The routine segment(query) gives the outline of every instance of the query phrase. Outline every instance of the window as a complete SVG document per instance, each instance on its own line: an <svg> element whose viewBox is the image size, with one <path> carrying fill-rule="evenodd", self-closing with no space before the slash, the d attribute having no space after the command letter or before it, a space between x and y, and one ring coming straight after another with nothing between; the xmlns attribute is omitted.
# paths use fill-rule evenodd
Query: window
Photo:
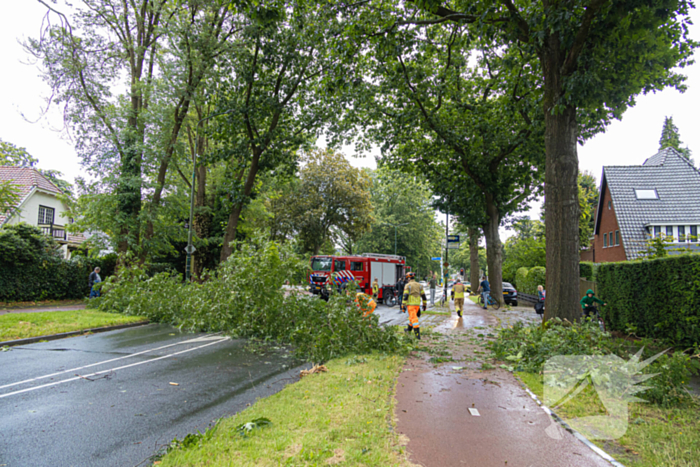
<svg viewBox="0 0 700 467"><path fill-rule="evenodd" d="M670 238L672 240L674 239L673 226L666 226L666 236Z"/></svg>
<svg viewBox="0 0 700 467"><path fill-rule="evenodd" d="M620 245L620 233L618 229L616 232L615 230L615 245L618 246Z"/></svg>
<svg viewBox="0 0 700 467"><path fill-rule="evenodd" d="M690 226L690 242L698 242L697 226Z"/></svg>
<svg viewBox="0 0 700 467"><path fill-rule="evenodd" d="M607 233L604 233L603 237L604 241L604 245L602 246L607 247L608 245L608 240Z"/></svg>
<svg viewBox="0 0 700 467"><path fill-rule="evenodd" d="M335 260L334 263L334 270L337 271L344 271L346 268L345 260Z"/></svg>
<svg viewBox="0 0 700 467"><path fill-rule="evenodd" d="M613 231L609 232L609 245L610 247L614 246L613 241Z"/></svg>
<svg viewBox="0 0 700 467"><path fill-rule="evenodd" d="M661 234L661 227L659 226L654 226L654 237L659 237Z"/></svg>
<svg viewBox="0 0 700 467"><path fill-rule="evenodd" d="M678 241L681 242L686 242L685 227L686 226L678 226Z"/></svg>
<svg viewBox="0 0 700 467"><path fill-rule="evenodd" d="M611 201L608 201L608 208L610 211L611 207Z"/></svg>
<svg viewBox="0 0 700 467"><path fill-rule="evenodd" d="M329 258L325 258L315 257L317 258L312 258L311 269L314 271L331 271L332 260Z"/></svg>
<svg viewBox="0 0 700 467"><path fill-rule="evenodd" d="M658 199L658 194L656 190L654 189L635 189L636 198L639 200L651 200Z"/></svg>
<svg viewBox="0 0 700 467"><path fill-rule="evenodd" d="M363 262L350 262L350 270L353 271L363 271Z"/></svg>
<svg viewBox="0 0 700 467"><path fill-rule="evenodd" d="M47 207L43 206L39 206L38 224L53 224L54 220L54 215L55 211L54 208Z"/></svg>

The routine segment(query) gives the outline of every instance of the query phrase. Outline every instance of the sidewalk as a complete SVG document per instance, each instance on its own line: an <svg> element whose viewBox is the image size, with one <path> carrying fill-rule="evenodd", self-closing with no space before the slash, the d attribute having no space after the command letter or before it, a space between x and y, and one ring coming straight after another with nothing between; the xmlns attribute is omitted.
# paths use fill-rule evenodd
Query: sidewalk
<svg viewBox="0 0 700 467"><path fill-rule="evenodd" d="M483 359L478 352L489 352L482 348L489 333L494 333L499 324L498 311L486 311L466 299L464 318L458 319L455 313L440 326L433 330L444 335L432 339L432 344L444 351L449 351L455 361L435 365L429 362L430 355L424 353L408 360L397 382L396 407L398 432L409 439L407 446L412 462L427 467L450 467L461 466L484 467L498 466L513 467L602 467L611 465L559 426L560 440L551 439L544 431L554 422L530 397L512 374L502 369L481 369ZM469 408L478 410L479 416L471 415ZM452 367L464 367L456 370Z"/></svg>

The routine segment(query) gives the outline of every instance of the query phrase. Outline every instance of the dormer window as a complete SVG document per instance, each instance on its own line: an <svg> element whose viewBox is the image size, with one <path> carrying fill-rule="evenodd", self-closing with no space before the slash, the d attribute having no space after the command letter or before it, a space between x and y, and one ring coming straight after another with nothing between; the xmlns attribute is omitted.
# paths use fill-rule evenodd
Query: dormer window
<svg viewBox="0 0 700 467"><path fill-rule="evenodd" d="M658 196L656 189L635 189L635 194L637 199L640 200L652 200L659 199Z"/></svg>

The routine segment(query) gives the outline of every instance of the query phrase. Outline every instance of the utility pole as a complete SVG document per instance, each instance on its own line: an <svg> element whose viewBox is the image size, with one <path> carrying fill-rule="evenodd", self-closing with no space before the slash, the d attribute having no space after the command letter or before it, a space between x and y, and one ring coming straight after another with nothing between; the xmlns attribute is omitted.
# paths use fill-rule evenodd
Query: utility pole
<svg viewBox="0 0 700 467"><path fill-rule="evenodd" d="M450 270L448 269L449 265L448 260L449 244L448 240L449 230L449 209L446 214L446 219L445 242L445 257L444 262L447 266L445 267L446 273ZM447 287L448 289L447 279L443 273L444 287L444 291L443 300L446 300L447 296Z"/></svg>

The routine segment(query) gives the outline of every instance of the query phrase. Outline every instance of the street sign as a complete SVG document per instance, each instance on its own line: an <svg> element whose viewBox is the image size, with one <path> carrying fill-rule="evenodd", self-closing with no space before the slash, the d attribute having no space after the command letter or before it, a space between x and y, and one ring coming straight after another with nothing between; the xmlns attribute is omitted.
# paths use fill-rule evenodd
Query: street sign
<svg viewBox="0 0 700 467"><path fill-rule="evenodd" d="M449 263L448 262L444 262L444 267L448 267L449 265Z"/></svg>
<svg viewBox="0 0 700 467"><path fill-rule="evenodd" d="M185 248L185 252L191 255L192 254L196 251L196 249L193 245L189 245Z"/></svg>
<svg viewBox="0 0 700 467"><path fill-rule="evenodd" d="M443 259L440 257L431 257L431 260L434 261L440 261Z"/></svg>
<svg viewBox="0 0 700 467"><path fill-rule="evenodd" d="M458 235L447 235L447 248L450 249L459 249L460 245L460 236Z"/></svg>

